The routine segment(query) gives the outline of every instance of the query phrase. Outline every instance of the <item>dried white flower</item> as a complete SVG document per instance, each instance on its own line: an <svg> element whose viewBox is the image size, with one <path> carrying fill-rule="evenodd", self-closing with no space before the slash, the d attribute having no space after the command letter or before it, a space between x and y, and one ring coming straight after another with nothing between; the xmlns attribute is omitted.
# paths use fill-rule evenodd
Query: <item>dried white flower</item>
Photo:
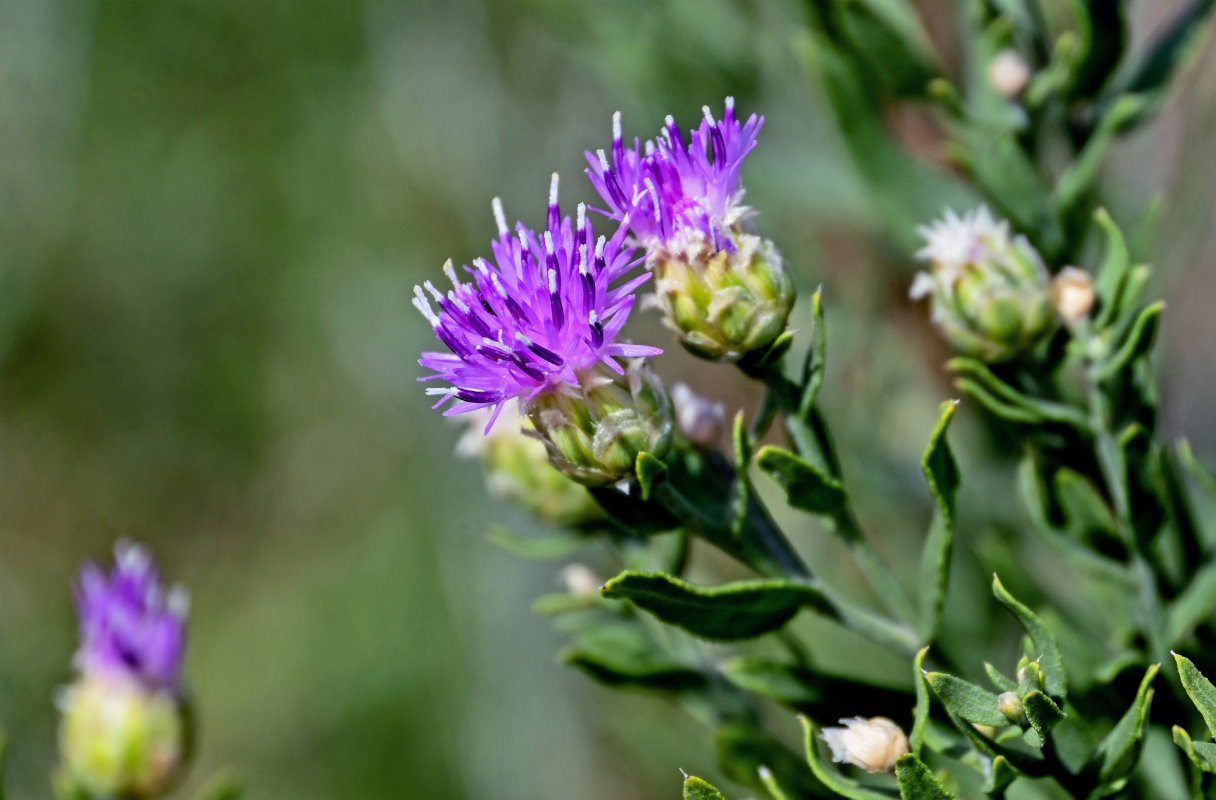
<svg viewBox="0 0 1216 800"><path fill-rule="evenodd" d="M1006 49L998 53L989 66L987 75L989 83L996 91L1008 98L1015 98L1025 89L1031 78L1032 74L1029 66L1019 53L1011 49Z"/></svg>
<svg viewBox="0 0 1216 800"><path fill-rule="evenodd" d="M1053 303L1067 325L1072 326L1088 315L1095 301L1095 290L1091 276L1085 270L1072 266L1067 266L1059 272L1053 281L1051 287Z"/></svg>
<svg viewBox="0 0 1216 800"><path fill-rule="evenodd" d="M890 719L883 717L864 718L856 717L838 720L846 727L822 729L821 736L831 750L833 762L852 764L871 773L892 772L899 757L909 752L907 737L901 729Z"/></svg>

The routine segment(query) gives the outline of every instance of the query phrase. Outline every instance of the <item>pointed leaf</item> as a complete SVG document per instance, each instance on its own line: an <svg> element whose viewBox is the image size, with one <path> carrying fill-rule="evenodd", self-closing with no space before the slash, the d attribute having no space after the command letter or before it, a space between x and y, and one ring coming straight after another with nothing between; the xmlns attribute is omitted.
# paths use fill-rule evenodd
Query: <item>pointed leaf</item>
<svg viewBox="0 0 1216 800"><path fill-rule="evenodd" d="M847 491L839 481L824 474L808 462L790 451L768 444L758 452L756 460L759 467L784 489L791 506L813 513L832 516L838 514L844 509L848 499Z"/></svg>
<svg viewBox="0 0 1216 800"><path fill-rule="evenodd" d="M642 499L647 502L650 498L653 485L664 478L667 472L667 467L663 462L648 452L643 451L638 453L635 464L636 477L641 490Z"/></svg>
<svg viewBox="0 0 1216 800"><path fill-rule="evenodd" d="M1178 726L1174 726L1172 730L1173 740L1187 755L1193 764L1203 772L1216 773L1216 744L1209 742L1194 742L1186 730Z"/></svg>
<svg viewBox="0 0 1216 800"><path fill-rule="evenodd" d="M946 366L956 374L969 379L983 388L991 397L990 403L1002 410L992 412L1004 415L1012 413L1022 419L1031 419L1041 422L1052 422L1070 426L1083 431L1088 429L1089 422L1084 412L1077 408L1063 403L1049 401L1029 396L1011 386L995 374L988 365L974 358L957 357L950 360Z"/></svg>
<svg viewBox="0 0 1216 800"><path fill-rule="evenodd" d="M1209 731L1209 735L1216 739L1216 688L1195 666L1189 659L1173 652L1181 682L1188 695L1203 717Z"/></svg>
<svg viewBox="0 0 1216 800"><path fill-rule="evenodd" d="M999 755L994 758L986 758L984 763L985 781L983 790L987 795L1002 796L1003 791L1017 778L1022 774L1003 756Z"/></svg>
<svg viewBox="0 0 1216 800"><path fill-rule="evenodd" d="M792 796L799 799L824 798L831 796L823 785L807 769L801 758L780 741L754 723L736 722L720 726L715 732L715 744L720 764L726 777L757 792L764 791L764 782L760 778L760 771L763 767Z"/></svg>
<svg viewBox="0 0 1216 800"><path fill-rule="evenodd" d="M814 776L837 795L853 800L890 800L886 796L862 786L828 766L820 754L814 723L805 716L798 717L804 729L804 742L807 762Z"/></svg>
<svg viewBox="0 0 1216 800"><path fill-rule="evenodd" d="M1134 769L1142 749L1147 718L1153 695L1151 685L1159 670L1159 665L1151 665L1147 670L1132 705L1101 743L1093 756L1098 766L1100 779L1106 783L1114 782L1128 775Z"/></svg>
<svg viewBox="0 0 1216 800"><path fill-rule="evenodd" d="M996 727L1008 726L1010 722L1000 710L998 696L962 679L945 673L935 672L928 672L925 676L926 681L949 711L972 723Z"/></svg>
<svg viewBox="0 0 1216 800"><path fill-rule="evenodd" d="M1045 690L1052 698L1061 701L1067 697L1067 682L1062 657L1055 636L1042 620L1008 592L1001 583L998 577L994 574L993 585L993 594L1015 617L1032 640L1039 653L1039 662L1045 674Z"/></svg>
<svg viewBox="0 0 1216 800"><path fill-rule="evenodd" d="M736 415L733 428L733 439L735 458L735 472L736 476L733 495L731 499L731 517L730 530L737 537L742 537L748 520L749 511L753 501L753 490L749 470L753 454L753 440L747 428L743 412L739 411Z"/></svg>
<svg viewBox="0 0 1216 800"><path fill-rule="evenodd" d="M698 777L689 775L685 779L683 785L683 800L725 800L724 796L714 787L709 783Z"/></svg>
<svg viewBox="0 0 1216 800"><path fill-rule="evenodd" d="M953 800L954 796L944 788L925 764L913 754L909 753L899 758L896 763L896 775L902 800Z"/></svg>
<svg viewBox="0 0 1216 800"><path fill-rule="evenodd" d="M776 579L745 581L709 588L697 587L662 573L625 572L606 583L602 591L604 597L628 599L666 623L678 626L698 636L716 640L733 640L751 638L779 629L805 606L832 614L834 609L818 589L805 584Z"/></svg>
<svg viewBox="0 0 1216 800"><path fill-rule="evenodd" d="M986 673L998 692L1003 692L1016 691L1018 684L1013 680L1002 673L994 666L988 662L984 662L984 666Z"/></svg>
<svg viewBox="0 0 1216 800"><path fill-rule="evenodd" d="M822 385L826 368L826 330L823 319L822 296L822 287L812 295L812 321L811 342L804 361L801 378L802 392L799 402L798 418L807 419Z"/></svg>
<svg viewBox="0 0 1216 800"><path fill-rule="evenodd" d="M1170 606L1167 617L1166 642L1171 646L1175 646L1188 636L1202 623L1211 617L1216 610L1216 562L1209 562L1201 567L1185 590Z"/></svg>
<svg viewBox="0 0 1216 800"><path fill-rule="evenodd" d="M1094 218L1106 236L1106 252L1095 278L1095 287L1100 303L1094 322L1095 329L1100 331L1108 327L1121 316L1126 303L1124 297L1130 264L1130 256L1126 242L1121 231L1105 208L1099 208L1094 213Z"/></svg>
<svg viewBox="0 0 1216 800"><path fill-rule="evenodd" d="M912 725L909 735L909 745L911 752L919 755L923 747L925 735L925 729L928 722L930 709L930 700L924 667L924 663L930 648L926 646L917 653L914 660L914 682L916 694L916 703Z"/></svg>
<svg viewBox="0 0 1216 800"><path fill-rule="evenodd" d="M1045 694L1039 691L1031 691L1021 698L1025 714L1032 727L1038 734L1042 741L1046 741L1047 734L1060 722L1064 719L1065 715L1058 705Z"/></svg>
<svg viewBox="0 0 1216 800"><path fill-rule="evenodd" d="M1216 478L1200 464L1187 440L1183 439L1178 442L1176 450L1182 464L1193 479L1210 494L1216 495Z"/></svg>
<svg viewBox="0 0 1216 800"><path fill-rule="evenodd" d="M565 557L587 544L589 540L571 535L537 536L521 534L501 525L491 525L486 533L486 539L491 543L513 554L524 558L540 560L551 560Z"/></svg>
<svg viewBox="0 0 1216 800"><path fill-rule="evenodd" d="M1095 378L1100 381L1109 380L1139 359L1148 355L1154 345L1162 311L1166 305L1160 301L1145 308L1136 320L1131 330L1119 348L1101 368Z"/></svg>
<svg viewBox="0 0 1216 800"><path fill-rule="evenodd" d="M946 438L948 428L958 405L957 401L947 401L941 405L941 415L922 460L922 468L937 506L929 536L925 543L921 559L919 584L922 601L919 632L925 640L931 640L939 624L947 589L956 516L956 496L959 484L958 468Z"/></svg>

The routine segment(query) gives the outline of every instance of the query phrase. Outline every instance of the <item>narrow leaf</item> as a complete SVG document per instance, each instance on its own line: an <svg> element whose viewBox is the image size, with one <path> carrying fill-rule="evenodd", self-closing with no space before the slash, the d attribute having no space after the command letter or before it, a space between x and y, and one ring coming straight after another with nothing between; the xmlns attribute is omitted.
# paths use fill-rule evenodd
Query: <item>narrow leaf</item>
<svg viewBox="0 0 1216 800"><path fill-rule="evenodd" d="M571 535L537 536L521 534L501 525L491 525L486 533L486 539L491 543L513 554L524 558L540 560L551 560L565 557L587 544L589 540Z"/></svg>
<svg viewBox="0 0 1216 800"><path fill-rule="evenodd" d="M811 343L806 355L801 376L802 393L799 402L798 418L807 419L822 385L826 368L826 330L823 319L822 296L822 287L812 295L813 321L811 335Z"/></svg>
<svg viewBox="0 0 1216 800"><path fill-rule="evenodd" d="M922 469L936 504L934 519L922 553L919 579L922 602L920 617L920 634L927 641L932 639L940 621L948 584L956 517L956 497L959 484L959 470L946 438L947 431L958 405L957 401L947 401L941 405L941 415L922 460Z"/></svg>
<svg viewBox="0 0 1216 800"><path fill-rule="evenodd" d="M1216 744L1209 742L1194 742L1186 730L1178 726L1173 726L1172 733L1174 743L1184 751L1196 768L1208 773L1216 773Z"/></svg>
<svg viewBox="0 0 1216 800"><path fill-rule="evenodd" d="M649 663L640 660L618 659L604 653L597 653L568 647L559 654L559 660L564 664L580 670L596 681L607 686L620 687L634 687L673 692L680 692L703 689L708 685L704 674L690 668L674 664Z"/></svg>
<svg viewBox="0 0 1216 800"><path fill-rule="evenodd" d="M1191 477L1204 489L1212 495L1216 495L1216 478L1200 464L1188 441L1184 439L1177 442L1176 451L1183 466Z"/></svg>
<svg viewBox="0 0 1216 800"><path fill-rule="evenodd" d="M944 788L925 764L914 754L909 753L896 760L896 775L902 800L953 800L954 796Z"/></svg>
<svg viewBox="0 0 1216 800"><path fill-rule="evenodd" d="M1004 791L1016 778L1020 777L1021 773L1003 756L999 755L994 758L985 758L984 768L985 776L984 792L989 795L1000 797Z"/></svg>
<svg viewBox="0 0 1216 800"><path fill-rule="evenodd" d="M638 453L635 464L635 469L638 483L641 489L642 500L649 501L653 485L664 478L667 472L667 467L662 461L648 452L643 451Z"/></svg>
<svg viewBox="0 0 1216 800"><path fill-rule="evenodd" d="M1209 731L1209 735L1216 739L1216 688L1206 677L1202 675L1191 661L1177 653L1173 653L1177 666L1181 682L1188 695L1203 717Z"/></svg>
<svg viewBox="0 0 1216 800"><path fill-rule="evenodd" d="M1096 379L1100 381L1107 381L1141 358L1146 356L1150 353L1156 338L1161 314L1165 307L1164 303L1159 301L1147 307L1140 313L1127 336L1118 349L1097 372Z"/></svg>
<svg viewBox="0 0 1216 800"><path fill-rule="evenodd" d="M1202 623L1211 617L1216 610L1216 562L1209 562L1202 566L1192 579L1186 589L1171 605L1168 611L1166 631L1166 641L1169 646L1176 646Z"/></svg>
<svg viewBox="0 0 1216 800"><path fill-rule="evenodd" d="M945 673L935 672L927 672L925 679L946 708L953 713L972 723L996 727L1008 726L1010 722L1000 710L998 696L962 679Z"/></svg>
<svg viewBox="0 0 1216 800"><path fill-rule="evenodd" d="M1122 233L1105 208L1098 208L1094 214L1095 220L1106 235L1106 252L1095 278L1095 288L1100 301L1100 306L1094 321L1095 330L1103 330L1120 317L1124 303L1123 296L1130 266L1130 257L1127 245Z"/></svg>
<svg viewBox="0 0 1216 800"><path fill-rule="evenodd" d="M838 795L853 800L890 800L886 796L862 786L827 766L820 754L814 723L805 716L798 717L804 729L804 740L807 762L814 776L829 789Z"/></svg>
<svg viewBox="0 0 1216 800"><path fill-rule="evenodd" d="M986 673L998 692L1002 692L1015 691L1018 687L1017 683L1003 674L994 666L988 662L984 662L984 666Z"/></svg>
<svg viewBox="0 0 1216 800"><path fill-rule="evenodd" d="M780 628L805 606L830 614L835 610L818 589L805 584L777 579L743 581L712 588L700 588L662 573L625 572L606 583L601 593L606 597L628 599L666 623L678 626L700 637L717 640L732 640L753 638Z"/></svg>
<svg viewBox="0 0 1216 800"><path fill-rule="evenodd" d="M724 796L713 786L699 777L689 775L685 779L683 785L683 800L725 800Z"/></svg>
<svg viewBox="0 0 1216 800"><path fill-rule="evenodd" d="M1062 658L1056 638L1043 621L1009 593L1001 583L998 577L994 574L993 585L993 594L1015 617L1032 640L1039 653L1039 661L1045 674L1045 687L1048 695L1059 701L1065 700L1067 693L1067 682Z"/></svg>
<svg viewBox="0 0 1216 800"><path fill-rule="evenodd" d="M914 660L914 677L916 697L916 703L912 725L909 735L909 745L911 752L920 755L924 742L926 726L928 722L930 710L930 700L924 667L925 660L930 649L926 646L917 653Z"/></svg>
<svg viewBox="0 0 1216 800"><path fill-rule="evenodd" d="M1052 422L1070 426L1083 431L1088 430L1088 417L1079 409L1066 404L1034 398L1019 391L1000 378L984 363L974 358L957 357L950 360L946 366L961 377L969 378L989 393L994 404L999 403L1002 409L1009 409L1003 413L1020 413L1026 418L1032 418L1042 422Z"/></svg>
<svg viewBox="0 0 1216 800"><path fill-rule="evenodd" d="M1132 705L1101 743L1093 756L1098 766L1100 779L1108 784L1126 776L1134 769L1143 746L1146 722L1153 695L1151 685L1159 670L1159 665L1151 665L1147 670Z"/></svg>
<svg viewBox="0 0 1216 800"><path fill-rule="evenodd" d="M735 722L720 726L715 732L714 739L720 764L727 778L746 786L758 793L764 791L764 783L759 776L762 767L794 798L809 800L831 796L823 784L808 771L802 758L762 728L753 723Z"/></svg>
<svg viewBox="0 0 1216 800"><path fill-rule="evenodd" d="M1045 694L1039 691L1031 691L1021 698L1027 719L1042 741L1046 741L1047 734L1060 722L1064 719L1065 715L1058 705Z"/></svg>
<svg viewBox="0 0 1216 800"><path fill-rule="evenodd" d="M847 491L839 481L826 475L798 455L779 447L768 445L758 451L756 461L760 468L784 489L791 506L813 513L832 516L838 514L844 509L848 499Z"/></svg>

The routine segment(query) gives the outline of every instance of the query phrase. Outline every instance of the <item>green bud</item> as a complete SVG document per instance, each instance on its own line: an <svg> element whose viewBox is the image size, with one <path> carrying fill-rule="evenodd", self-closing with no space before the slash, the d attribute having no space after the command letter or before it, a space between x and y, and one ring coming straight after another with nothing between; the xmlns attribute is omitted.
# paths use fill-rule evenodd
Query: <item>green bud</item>
<svg viewBox="0 0 1216 800"><path fill-rule="evenodd" d="M920 229L929 244L917 254L932 261L932 271L918 273L911 289L913 299L930 296L933 322L957 350L992 363L1010 360L1029 351L1053 331L1058 320L1046 269L1038 253L1023 236L1010 237L1007 223L994 221L984 206L960 218L951 214L931 228Z"/></svg>
<svg viewBox="0 0 1216 800"><path fill-rule="evenodd" d="M999 695L998 700L999 709L1002 713L1011 723L1023 726L1027 723L1023 703L1016 692L1009 691Z"/></svg>
<svg viewBox="0 0 1216 800"><path fill-rule="evenodd" d="M134 681L95 676L84 676L75 684L65 689L60 702L63 711L59 739L62 768L59 780L75 792L93 798L129 797L143 799L161 795L171 786L184 761L186 729L183 707L179 699L167 692L147 689Z"/></svg>
<svg viewBox="0 0 1216 800"><path fill-rule="evenodd" d="M715 361L733 362L749 353L765 349L785 330L786 322L795 299L795 288L779 253L771 241L735 230L731 235L735 251L715 250L706 242L700 242L676 252L658 251L652 253L649 264L655 276L655 294L652 301L663 311L665 324L673 331L683 346L699 357Z"/></svg>
<svg viewBox="0 0 1216 800"><path fill-rule="evenodd" d="M579 388L568 393L548 392L533 399L523 409L547 451L550 463L569 478L587 486L603 486L633 475L638 454L644 451L662 457L670 444L673 422L671 402L660 381L641 361L632 362L622 377L600 365L579 375Z"/></svg>
<svg viewBox="0 0 1216 800"><path fill-rule="evenodd" d="M584 487L551 467L546 446L537 435L533 425L527 417L520 417L517 403L513 399L504 409L500 419L488 434L483 432L489 413L472 413L469 429L456 448L459 454L479 457L485 466L487 487L492 495L520 506L541 520L564 527L582 527L603 519L603 511Z"/></svg>

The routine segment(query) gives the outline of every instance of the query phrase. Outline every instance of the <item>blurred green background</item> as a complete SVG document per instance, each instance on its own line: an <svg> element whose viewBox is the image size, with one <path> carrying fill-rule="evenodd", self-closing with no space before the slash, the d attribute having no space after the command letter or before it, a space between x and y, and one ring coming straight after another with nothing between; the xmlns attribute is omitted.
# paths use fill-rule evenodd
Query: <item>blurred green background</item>
<svg viewBox="0 0 1216 800"><path fill-rule="evenodd" d="M627 135L650 135L669 112L687 128L729 93L768 120L745 175L759 224L795 265L804 297L824 283L833 345L825 400L863 510L883 552L899 563L929 515L917 463L940 400L953 395L923 311L904 301L910 260L891 248L794 48L803 15L794 0L253 0L0 0L0 721L11 737L8 786L16 799L46 797L54 753L54 689L68 681L76 633L68 588L82 559L107 559L114 539L145 541L194 598L188 672L203 726L190 787L218 765L233 764L255 798L674 798L681 768L715 777L708 734L665 702L604 690L554 663L561 638L530 612L531 598L558 587L558 565L524 562L484 542L490 521L533 529L521 515L485 499L477 466L450 454L460 428L428 410L414 359L434 341L410 303L412 285L488 251L491 196L501 195L510 217L540 223L550 171L562 173L565 203L590 200L581 151L608 145L612 111L623 110ZM1209 44L1157 123L1119 146L1106 180L1113 207L1127 218L1157 188L1168 196L1156 285L1171 303L1162 362L1168 432L1188 434L1202 454L1216 451L1210 343L1216 339L1216 234L1216 53ZM964 471L960 593L982 591L984 554L974 523L1013 503L1007 468L984 461L994 447L965 413L955 442ZM699 365L671 350L659 369L724 397L731 409L755 400L729 369ZM819 655L847 669L857 644L804 621ZM1135 4L1135 33L1145 37L1179 2ZM924 3L933 33L948 51L953 22L947 3ZM838 556L804 520L790 524L819 564ZM893 118L909 139L934 142L926 117ZM651 314L638 315L634 338L662 337ZM879 658L867 669L902 671Z"/></svg>

